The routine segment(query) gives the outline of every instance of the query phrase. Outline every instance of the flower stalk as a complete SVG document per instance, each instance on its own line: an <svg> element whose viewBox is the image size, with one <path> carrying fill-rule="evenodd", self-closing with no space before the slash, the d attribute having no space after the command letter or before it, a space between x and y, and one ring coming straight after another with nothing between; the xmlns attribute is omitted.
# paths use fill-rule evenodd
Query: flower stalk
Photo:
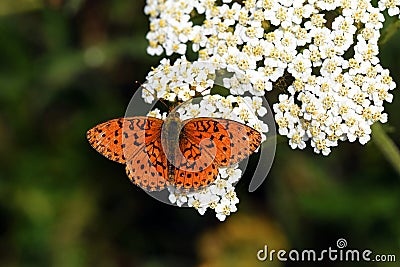
<svg viewBox="0 0 400 267"><path fill-rule="evenodd" d="M392 165L399 175L400 175L400 152L398 148L394 142L388 135L383 128L381 124L375 123L372 127L372 133L374 142L381 151L382 153L386 158Z"/></svg>
<svg viewBox="0 0 400 267"><path fill-rule="evenodd" d="M395 33L397 33L400 28L400 21L399 19L395 19L397 20L394 20L386 27L382 33L381 37L378 43L380 48L381 48L392 38Z"/></svg>
<svg viewBox="0 0 400 267"><path fill-rule="evenodd" d="M399 149L383 128L381 124L375 123L372 127L372 134L374 138L374 142L388 161L390 162L393 167L400 176L400 151ZM395 33L397 33L400 28L400 20L395 19L385 29L382 34L378 44L381 48L393 37Z"/></svg>

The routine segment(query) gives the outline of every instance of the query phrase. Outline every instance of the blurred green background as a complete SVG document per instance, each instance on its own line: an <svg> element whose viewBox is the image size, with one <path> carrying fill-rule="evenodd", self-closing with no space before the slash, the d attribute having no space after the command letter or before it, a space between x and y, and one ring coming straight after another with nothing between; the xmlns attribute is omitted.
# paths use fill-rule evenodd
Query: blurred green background
<svg viewBox="0 0 400 267"><path fill-rule="evenodd" d="M397 264L325 262L323 266L397 266L400 259L400 177L386 160L373 140L365 146L343 143L328 157L315 155L310 149L303 151L291 151L284 138L279 140L275 161L268 178L256 193L247 193L248 181L245 176L238 185L239 211L220 224L211 210L201 217L195 210L173 207L159 202L131 184L127 178L123 166L110 161L96 153L85 140L85 132L94 125L109 119L122 116L138 81L143 82L147 73L161 59L146 55L148 20L143 13L144 1L64 0L1 0L0 6L0 266L98 266L102 267L129 266L310 266L310 263L257 262L256 252L267 244L271 249L290 248L313 248L317 250L335 247L337 238L347 238L349 248L372 249L374 253L397 254ZM381 50L382 65L390 69L393 77L400 85L400 34L395 34ZM395 90L394 104L385 105L390 121L385 127L392 139L400 146L400 103L399 90Z"/></svg>

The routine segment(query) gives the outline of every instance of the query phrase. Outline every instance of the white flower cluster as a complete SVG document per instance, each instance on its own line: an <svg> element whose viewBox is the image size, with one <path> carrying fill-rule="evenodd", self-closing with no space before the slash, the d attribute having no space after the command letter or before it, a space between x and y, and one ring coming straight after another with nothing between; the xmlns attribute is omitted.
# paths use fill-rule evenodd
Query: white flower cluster
<svg viewBox="0 0 400 267"><path fill-rule="evenodd" d="M173 187L169 187L168 189L170 193L169 200L179 206L186 204L190 207L194 208L202 215L204 215L206 210L209 208L214 210L217 218L221 221L223 221L232 213L238 211L236 206L239 202L234 185L240 178L243 172L236 166L231 166L227 168L220 168L218 177L212 185L198 191L186 192L183 190L179 190Z"/></svg>
<svg viewBox="0 0 400 267"><path fill-rule="evenodd" d="M183 55L187 54L190 49L198 54L198 60L212 62L211 66L226 66L228 71L239 69L242 72L223 82L233 95L241 95L247 92L256 96L261 96L273 89L272 83L283 77L284 73L289 73L295 81L279 97L278 101L274 106L275 117L281 135L288 136L290 147L304 149L308 141L316 153L329 154L332 147L337 146L339 141L358 141L363 145L370 139L371 125L377 121L386 122L388 116L384 113L383 103L392 101L390 90L394 89L395 85L387 70L382 67L377 56L379 52L377 43L380 36L379 30L383 27L384 17L381 11L387 9L392 16L399 13L399 0L380 0L377 9L367 0L249 0L243 1L221 0L148 0L144 12L150 16L150 30L146 37L149 41L148 54L159 55L165 52L167 56L174 53ZM193 93L189 87L183 88L180 84L180 77L175 77L178 84L172 84L172 88L166 88L161 76L154 75L157 98L168 92L167 98L189 99ZM213 84L208 75L199 75L196 67L186 73L184 78L189 80L193 79L197 82L196 91L200 91ZM169 65L164 63L160 64L168 69ZM154 96L148 94L149 101ZM202 63L193 62L191 66Z"/></svg>
<svg viewBox="0 0 400 267"><path fill-rule="evenodd" d="M384 123L388 120L382 104L393 101L390 91L396 87L388 71L381 66L378 56L378 41L384 20L383 11L387 10L391 17L400 14L400 0L378 0L378 7L373 7L369 0L220 0L148 0L144 12L150 16L150 30L147 35L149 42L147 52L151 55L183 55L172 64L164 58L159 65L149 73L142 96L148 104L162 98L171 101L187 101L200 95L204 96L200 103L184 105L180 111L181 119L185 119L203 116L225 118L243 122L261 132L268 133L268 127L257 117L263 117L267 111L263 106L261 97L273 90L273 84L290 75L293 81L279 96L273 108L279 133L288 137L290 146L294 149L304 149L309 142L315 151L327 156L339 141L357 141L364 144L370 140L371 125L379 121ZM219 220L225 220L226 216L235 211L238 200L233 186L243 174L237 165L226 168L221 168L217 179L212 185L197 192L189 192L169 187L169 201L179 206L186 205L196 208L200 214L204 214L207 208L214 209ZM229 90L230 96L209 95L220 70L225 70L234 74L224 78L220 83ZM190 63L185 56L193 55L193 51L198 59ZM149 115L160 117L165 116L155 109Z"/></svg>
<svg viewBox="0 0 400 267"><path fill-rule="evenodd" d="M213 78L217 69L215 65L197 61L192 63L182 57L175 61L175 62L172 66L169 59L162 59L159 66L151 71L146 78L145 90L142 91L142 96L146 103L150 103L159 99L164 99L172 102L175 101L187 101L193 98L197 92L199 94L205 95L209 93L211 88L214 84Z"/></svg>
<svg viewBox="0 0 400 267"><path fill-rule="evenodd" d="M379 0L378 2L378 6L381 11L387 10L389 16L394 16L399 15L399 19L400 17L400 10L399 8L400 4L400 0Z"/></svg>
<svg viewBox="0 0 400 267"><path fill-rule="evenodd" d="M226 217L237 210L236 205L239 201L235 191L235 185L242 175L242 171L237 164L232 166L220 168L217 179L209 186L197 191L188 191L170 186L168 189L170 193L169 198L170 202L179 206L187 205L196 209L202 216L208 208L215 210L217 219L224 221ZM259 120L257 116L262 117L266 115L267 111L261 104L261 99L258 97L236 97L232 96L224 97L217 95L208 95L200 99L199 103L186 102L178 108L181 120L189 119L199 117L205 117L226 118L244 123L262 132L263 141L267 137L263 134L268 132L268 127L263 121ZM161 113L159 109L154 109L148 115L162 119L166 119L167 113ZM256 115L252 112L256 109Z"/></svg>

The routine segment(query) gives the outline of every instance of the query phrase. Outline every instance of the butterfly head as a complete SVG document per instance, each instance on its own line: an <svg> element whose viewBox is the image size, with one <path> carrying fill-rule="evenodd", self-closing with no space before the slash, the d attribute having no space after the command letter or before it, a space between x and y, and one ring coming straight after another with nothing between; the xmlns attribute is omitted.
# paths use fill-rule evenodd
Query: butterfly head
<svg viewBox="0 0 400 267"><path fill-rule="evenodd" d="M180 113L175 111L175 112L170 113L169 116L171 119L180 120Z"/></svg>

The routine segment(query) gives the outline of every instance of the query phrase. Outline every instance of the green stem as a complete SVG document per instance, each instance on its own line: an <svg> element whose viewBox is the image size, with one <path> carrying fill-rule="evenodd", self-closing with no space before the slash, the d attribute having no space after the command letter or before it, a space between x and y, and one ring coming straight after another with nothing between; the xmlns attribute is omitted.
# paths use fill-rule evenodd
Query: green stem
<svg viewBox="0 0 400 267"><path fill-rule="evenodd" d="M392 165L400 176L400 152L398 148L391 138L387 134L382 127L381 124L375 123L372 127L372 133L374 142L381 151L386 158ZM400 28L400 20L395 19L388 25L382 33L379 42L380 47L384 46L393 36Z"/></svg>
<svg viewBox="0 0 400 267"><path fill-rule="evenodd" d="M382 127L381 124L376 123L372 126L372 130L373 140L374 142L384 155L386 158L392 165L399 175L400 175L400 152L398 148L391 138L389 137Z"/></svg>
<svg viewBox="0 0 400 267"><path fill-rule="evenodd" d="M395 19L386 27L385 28L382 33L378 43L380 48L388 42L391 38L400 28L400 21L399 19Z"/></svg>

